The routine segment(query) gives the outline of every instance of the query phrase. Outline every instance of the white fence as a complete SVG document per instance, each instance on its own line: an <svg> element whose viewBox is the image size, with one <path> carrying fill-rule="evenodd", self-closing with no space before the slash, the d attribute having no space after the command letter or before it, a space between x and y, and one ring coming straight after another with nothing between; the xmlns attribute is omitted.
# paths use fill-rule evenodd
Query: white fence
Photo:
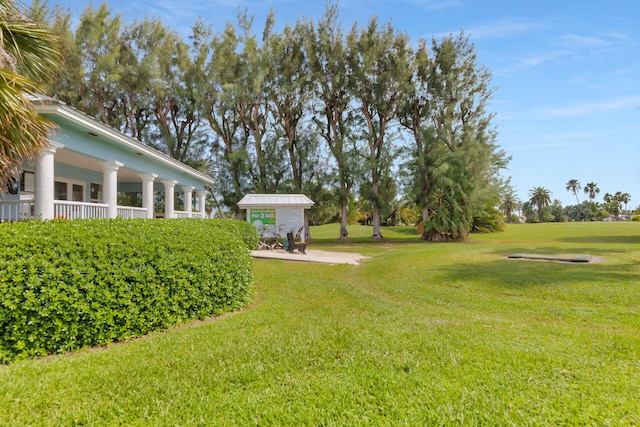
<svg viewBox="0 0 640 427"><path fill-rule="evenodd" d="M76 219L95 218L102 219L107 218L107 204L54 200L54 218L59 219L67 219L71 220ZM34 217L35 202L32 200L0 200L0 221L20 221ZM144 208L135 207L117 206L117 215L125 219L142 218L147 218L147 210ZM175 218L185 218L189 217L188 212L180 211L174 211ZM207 215L199 212L191 212L191 218L205 218Z"/></svg>
<svg viewBox="0 0 640 427"><path fill-rule="evenodd" d="M126 219L141 218L147 218L147 209L145 208L117 206L117 215L122 218Z"/></svg>
<svg viewBox="0 0 640 427"><path fill-rule="evenodd" d="M32 218L34 213L35 202L32 200L0 200L0 221L21 221L25 219Z"/></svg>
<svg viewBox="0 0 640 427"><path fill-rule="evenodd" d="M81 202L76 202L56 200L54 202L54 218L59 219L70 219L68 220L79 219L94 218L103 219L107 217L107 211L108 205L104 204Z"/></svg>

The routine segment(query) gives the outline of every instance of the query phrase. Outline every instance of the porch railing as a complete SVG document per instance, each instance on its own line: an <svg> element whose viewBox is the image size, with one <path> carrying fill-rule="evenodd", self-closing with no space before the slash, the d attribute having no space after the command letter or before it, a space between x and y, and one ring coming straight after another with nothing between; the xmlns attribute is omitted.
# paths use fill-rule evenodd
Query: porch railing
<svg viewBox="0 0 640 427"><path fill-rule="evenodd" d="M107 211L108 205L104 204L70 201L54 200L54 218L59 219L70 219L68 220L91 218L103 219L107 217Z"/></svg>
<svg viewBox="0 0 640 427"><path fill-rule="evenodd" d="M187 218L189 217L188 212L182 211L174 211L174 217L177 218Z"/></svg>
<svg viewBox="0 0 640 427"><path fill-rule="evenodd" d="M29 218L33 218L35 203L33 200L0 200L0 221L21 221Z"/></svg>
<svg viewBox="0 0 640 427"><path fill-rule="evenodd" d="M126 219L141 218L147 218L147 208L132 207L118 206L117 209L117 215L122 218Z"/></svg>
<svg viewBox="0 0 640 427"><path fill-rule="evenodd" d="M70 201L54 200L54 218L59 219L73 219L94 218L103 219L107 217L108 204ZM0 200L0 221L20 221L34 217L35 203L33 200ZM126 219L139 218L147 218L147 212L146 208L118 206L117 211L118 216ZM175 218L186 218L190 215L184 211L174 211ZM198 212L191 212L191 218L203 218L206 216Z"/></svg>

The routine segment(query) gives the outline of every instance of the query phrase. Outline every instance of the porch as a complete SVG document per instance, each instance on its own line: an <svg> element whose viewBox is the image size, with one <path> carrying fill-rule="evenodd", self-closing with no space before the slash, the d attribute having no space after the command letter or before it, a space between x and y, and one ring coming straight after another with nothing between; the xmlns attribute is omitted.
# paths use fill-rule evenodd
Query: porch
<svg viewBox="0 0 640 427"><path fill-rule="evenodd" d="M85 219L92 218L101 219L108 218L107 214L108 208L108 204L56 200L54 203L54 219ZM35 219L35 200L30 200L0 200L0 221L12 222L21 221L28 219ZM148 218L148 214L147 209L139 207L121 206L117 206L117 216L125 219L142 218ZM199 212L174 211L174 218L205 218L207 213ZM164 214L156 214L155 217L164 217Z"/></svg>
<svg viewBox="0 0 640 427"><path fill-rule="evenodd" d="M7 192L0 195L0 221L20 221L31 218L44 220L60 218L69 219L92 218L202 218L206 217L205 203L207 187L214 184L213 178L137 140L133 139L65 104L47 97L39 97L33 101L39 113L57 124L58 129L51 137L49 146L22 165L22 173L10 182L1 184Z"/></svg>

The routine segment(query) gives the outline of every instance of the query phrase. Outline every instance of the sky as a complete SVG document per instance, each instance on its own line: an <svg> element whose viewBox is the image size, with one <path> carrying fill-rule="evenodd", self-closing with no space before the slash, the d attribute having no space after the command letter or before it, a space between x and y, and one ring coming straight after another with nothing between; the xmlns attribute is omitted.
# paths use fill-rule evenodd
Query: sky
<svg viewBox="0 0 640 427"><path fill-rule="evenodd" d="M512 158L503 175L511 178L511 183L522 201L528 201L531 188L541 186L550 189L552 200L559 199L564 206L578 203L575 196L566 190L568 180L576 179L583 185L594 181L601 190L596 200L600 202L605 193L625 192L631 195L630 207L640 206L640 2L633 0L602 1L586 0L574 1L459 0L340 0L339 5L340 19L346 31L356 23L364 26L373 15L383 23L390 21L397 30L408 34L413 41L456 35L463 31L475 45L478 62L492 72L491 84L495 91L489 108L495 115L493 122L498 133L497 144ZM158 17L165 25L186 37L199 16L216 31L222 31L227 22L236 23L237 11L246 9L255 17L254 30L260 34L268 11L273 8L278 28L302 18L319 20L325 11L325 0L199 0L108 0L107 5L127 23L147 17ZM83 0L49 0L49 6L60 5L77 17L91 3ZM582 191L578 196L580 202L588 198ZM102 2L93 1L95 8Z"/></svg>

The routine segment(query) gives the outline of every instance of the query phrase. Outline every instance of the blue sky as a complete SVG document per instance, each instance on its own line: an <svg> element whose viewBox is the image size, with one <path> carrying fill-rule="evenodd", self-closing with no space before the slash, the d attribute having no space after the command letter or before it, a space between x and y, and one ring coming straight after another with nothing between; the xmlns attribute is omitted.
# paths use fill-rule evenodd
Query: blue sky
<svg viewBox="0 0 640 427"><path fill-rule="evenodd" d="M355 21L363 25L375 14L383 23L390 20L395 28L409 34L413 40L456 34L463 30L475 45L479 62L492 71L495 91L490 110L494 112L499 144L512 159L504 176L512 176L512 183L521 199L527 200L529 190L535 186L544 186L565 205L577 203L575 197L564 189L568 180L577 178L583 186L588 182L597 182L600 189L599 202L603 193L628 192L631 196L630 208L640 205L640 22L640 2L629 0L610 2L587 0L575 1L459 0L342 0L339 5L341 21L348 31ZM293 23L301 17L317 19L324 13L324 0L200 0L156 0L152 1L108 0L107 4L127 22L147 16L159 17L164 24L186 36L192 24L201 16L216 31L223 29L226 22L236 22L237 10L246 8L255 16L254 29L259 33L270 8L274 9L278 24ZM77 17L89 3L81 0L49 0L49 6L62 5ZM580 202L587 196L580 194Z"/></svg>

